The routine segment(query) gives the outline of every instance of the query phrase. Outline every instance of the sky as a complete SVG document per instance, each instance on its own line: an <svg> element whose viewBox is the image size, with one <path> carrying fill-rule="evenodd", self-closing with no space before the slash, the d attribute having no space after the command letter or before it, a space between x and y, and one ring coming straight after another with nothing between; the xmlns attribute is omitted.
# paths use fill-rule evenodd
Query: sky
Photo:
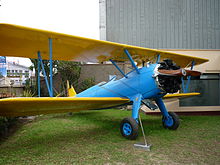
<svg viewBox="0 0 220 165"><path fill-rule="evenodd" d="M90 38L99 39L99 0L0 0L0 23L7 23L25 26L35 28L57 32L69 34L79 36ZM14 58L8 58L8 59L16 62L19 61L19 63L26 66L30 66L31 64L29 60Z"/></svg>

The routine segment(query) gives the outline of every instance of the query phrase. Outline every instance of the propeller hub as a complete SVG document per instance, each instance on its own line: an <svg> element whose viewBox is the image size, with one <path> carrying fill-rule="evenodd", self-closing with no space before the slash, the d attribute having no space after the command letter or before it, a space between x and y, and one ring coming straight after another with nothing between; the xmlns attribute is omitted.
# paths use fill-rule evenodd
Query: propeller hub
<svg viewBox="0 0 220 165"><path fill-rule="evenodd" d="M182 75L184 76L188 75L187 74L185 69L181 69Z"/></svg>

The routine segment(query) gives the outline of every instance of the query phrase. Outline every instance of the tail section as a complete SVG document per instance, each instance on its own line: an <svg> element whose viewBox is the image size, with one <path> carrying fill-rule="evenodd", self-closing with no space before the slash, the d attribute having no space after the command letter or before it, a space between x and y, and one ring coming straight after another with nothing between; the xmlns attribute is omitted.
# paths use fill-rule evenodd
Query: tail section
<svg viewBox="0 0 220 165"><path fill-rule="evenodd" d="M76 92L72 85L71 86L70 88L69 82L67 79L67 87L68 97L72 97L76 96Z"/></svg>

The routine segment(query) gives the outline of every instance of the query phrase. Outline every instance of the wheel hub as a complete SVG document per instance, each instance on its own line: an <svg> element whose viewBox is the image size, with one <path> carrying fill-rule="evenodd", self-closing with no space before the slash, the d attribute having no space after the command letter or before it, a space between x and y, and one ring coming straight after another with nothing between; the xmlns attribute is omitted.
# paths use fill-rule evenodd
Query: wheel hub
<svg viewBox="0 0 220 165"><path fill-rule="evenodd" d="M123 127L123 131L126 136L127 134L127 136L131 134L132 130L131 125L128 123L124 123Z"/></svg>
<svg viewBox="0 0 220 165"><path fill-rule="evenodd" d="M172 126L174 121L173 120L171 116L169 116L165 118L165 122L164 120L166 126L171 127Z"/></svg>

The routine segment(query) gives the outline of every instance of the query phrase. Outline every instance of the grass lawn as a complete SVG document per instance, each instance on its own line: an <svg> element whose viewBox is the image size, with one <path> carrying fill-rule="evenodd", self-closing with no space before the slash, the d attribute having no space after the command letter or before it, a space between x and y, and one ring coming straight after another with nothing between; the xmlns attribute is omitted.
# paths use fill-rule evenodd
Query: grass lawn
<svg viewBox="0 0 220 165"><path fill-rule="evenodd" d="M21 126L15 134L0 143L0 164L120 164L183 164L220 164L220 116L180 116L181 124L178 130L174 131L167 130L162 127L160 116L149 116L142 114L142 118L147 137L147 141L153 145L150 152L134 148L133 143L143 142L143 137L139 129L139 138L135 141L126 140L120 135L119 126L121 120L125 117L130 116L131 112L118 110L104 110L102 111L87 111L76 113L71 116L64 114L50 115L40 116L34 121Z"/></svg>

